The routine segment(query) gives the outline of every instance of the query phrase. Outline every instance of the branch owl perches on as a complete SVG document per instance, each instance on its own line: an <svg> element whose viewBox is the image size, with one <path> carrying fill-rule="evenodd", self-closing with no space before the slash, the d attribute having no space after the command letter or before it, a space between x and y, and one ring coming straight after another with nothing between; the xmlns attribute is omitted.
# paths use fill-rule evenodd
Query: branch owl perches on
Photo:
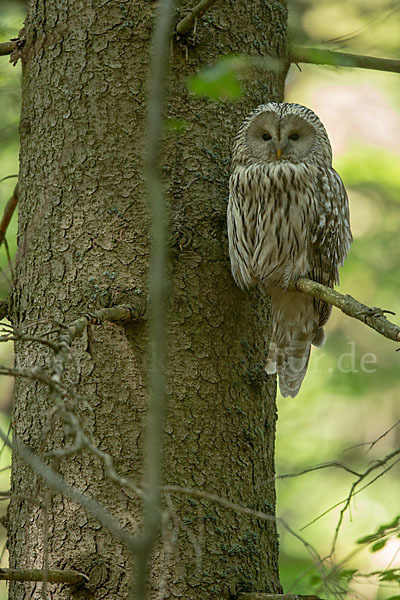
<svg viewBox="0 0 400 600"><path fill-rule="evenodd" d="M347 195L341 179L332 167L332 150L326 131L318 117L309 109L298 104L270 103L258 107L245 119L234 141L228 210L228 235L232 274L239 287L247 289L260 283L271 297L273 327L266 368L268 374L278 373L280 390L283 396L295 396L300 388L308 366L311 344L322 346L324 339L323 327L331 314L331 306L306 294L289 290L300 277L307 277L331 288L339 281L338 266L342 265L352 241Z"/></svg>

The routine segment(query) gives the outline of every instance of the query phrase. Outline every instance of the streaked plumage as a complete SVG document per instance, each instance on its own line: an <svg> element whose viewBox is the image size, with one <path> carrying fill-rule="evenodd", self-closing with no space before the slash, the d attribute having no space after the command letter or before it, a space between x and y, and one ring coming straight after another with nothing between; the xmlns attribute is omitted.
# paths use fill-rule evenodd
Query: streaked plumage
<svg viewBox="0 0 400 600"><path fill-rule="evenodd" d="M347 195L340 177L332 168L332 151L326 131L320 120L310 109L297 104L269 103L258 107L245 119L234 141L228 210L227 214L230 257L233 277L242 290L261 283L271 297L273 328L266 369L269 374L278 373L282 396L294 396L298 393L308 365L311 343L320 347L324 340L323 327L330 315L330 307L322 302L315 301L308 295L286 290L302 275L331 287L338 282L338 266L342 264L352 241L350 228Z"/></svg>

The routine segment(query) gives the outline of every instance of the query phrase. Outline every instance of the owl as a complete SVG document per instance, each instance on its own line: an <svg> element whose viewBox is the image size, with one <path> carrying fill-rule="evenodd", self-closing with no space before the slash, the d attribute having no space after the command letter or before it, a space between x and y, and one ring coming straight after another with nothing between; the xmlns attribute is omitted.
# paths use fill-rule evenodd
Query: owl
<svg viewBox="0 0 400 600"><path fill-rule="evenodd" d="M234 141L227 213L229 248L232 274L238 286L244 290L260 284L270 296L273 326L266 366L267 374L278 373L280 390L283 396L294 396L298 393L307 369L312 345L321 346L325 338L323 328L329 318L331 309L329 305L306 294L290 290L298 278L304 276L330 287L339 281L338 266L342 265L352 241L347 195L340 177L332 167L332 150L325 128L313 111L299 104L283 103L268 103L257 107L243 122Z"/></svg>

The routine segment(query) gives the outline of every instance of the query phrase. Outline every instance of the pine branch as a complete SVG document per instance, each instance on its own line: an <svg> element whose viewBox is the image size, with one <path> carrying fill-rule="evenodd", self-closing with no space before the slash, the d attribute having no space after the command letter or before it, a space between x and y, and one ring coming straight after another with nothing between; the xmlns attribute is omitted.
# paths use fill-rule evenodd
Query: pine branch
<svg viewBox="0 0 400 600"><path fill-rule="evenodd" d="M369 307L361 303L349 295L344 295L328 287L304 277L297 280L295 287L297 291L301 291L338 308L345 314L359 320L385 337L396 342L400 342L400 327L387 320L383 313L395 314L393 312L375 307Z"/></svg>
<svg viewBox="0 0 400 600"><path fill-rule="evenodd" d="M400 73L400 60L396 59L387 59L376 57L339 52L335 51L316 48L302 47L293 47L290 49L289 60L293 64L304 63L337 66L369 69L390 72L395 72Z"/></svg>
<svg viewBox="0 0 400 600"><path fill-rule="evenodd" d="M51 570L31 569L16 569L0 568L0 580L16 581L23 582L33 581L36 582L45 581L49 583L64 583L72 585L83 584L88 582L89 578L85 575L74 570L50 569Z"/></svg>
<svg viewBox="0 0 400 600"><path fill-rule="evenodd" d="M182 36L186 34L195 24L196 20L201 17L216 0L201 0L198 4L194 6L190 13L179 22L176 27L176 33Z"/></svg>

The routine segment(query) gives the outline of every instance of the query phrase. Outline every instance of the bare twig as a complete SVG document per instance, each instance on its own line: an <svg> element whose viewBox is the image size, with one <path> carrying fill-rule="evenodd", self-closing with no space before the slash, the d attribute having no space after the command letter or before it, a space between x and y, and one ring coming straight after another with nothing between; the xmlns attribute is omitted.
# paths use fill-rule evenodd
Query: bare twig
<svg viewBox="0 0 400 600"><path fill-rule="evenodd" d="M17 48L17 42L15 41L11 41L9 42L5 42L0 44L0 56L4 56L9 55Z"/></svg>
<svg viewBox="0 0 400 600"><path fill-rule="evenodd" d="M64 424L68 425L69 430L75 437L74 442L66 448L53 449L49 455L58 458L73 455L84 446L103 461L110 479L122 487L128 487L138 495L142 497L142 491L129 479L119 476L114 467L111 456L98 448L83 431L77 418L72 411L66 409L63 403L58 401L58 393L61 388L61 379L71 355L71 346L74 340L80 336L90 324L99 325L107 321L116 322L128 322L143 316L146 308L145 303L138 300L138 304L135 308L122 305L109 308L100 309L82 316L69 325L63 326L56 345L52 369L53 398L60 412Z"/></svg>
<svg viewBox="0 0 400 600"><path fill-rule="evenodd" d="M107 321L116 322L128 322L140 317L143 313L141 304L140 308L121 305L109 308L105 308L83 315L70 324L66 325L61 324L62 330L59 336L58 343L58 349L55 356L52 369L52 380L57 383L60 382L70 356L70 348L73 341L82 334L89 325L99 325Z"/></svg>
<svg viewBox="0 0 400 600"><path fill-rule="evenodd" d="M28 368L6 367L0 365L0 375L6 375L34 379L49 386L51 395L64 425L68 427L68 433L74 436L73 442L68 447L52 449L47 455L58 459L73 455L84 446L103 461L107 472L111 480L134 491L138 496L143 497L143 492L131 480L118 475L113 465L111 456L98 448L85 433L81 427L79 420L71 410L67 409L64 400L71 396L71 390L62 385L62 376L71 357L71 346L73 341L82 334L86 327L90 324L98 325L106 321L121 322L128 322L143 315L147 304L138 299L137 307L120 306L96 311L82 316L69 325L59 324L62 330L58 337L58 341L53 342L42 336L31 335L11 326L2 326L7 335L0 336L0 341L27 341L48 346L55 353L50 373L41 368ZM46 335L55 332L50 330Z"/></svg>
<svg viewBox="0 0 400 600"><path fill-rule="evenodd" d="M15 42L15 47L12 49L9 62L15 66L18 62L19 59L22 59L26 39L25 36L25 27L21 27L23 28L18 32L18 36L15 38L11 38L11 42Z"/></svg>
<svg viewBox="0 0 400 600"><path fill-rule="evenodd" d="M68 425L71 434L75 436L74 442L69 446L65 448L58 448L51 450L48 454L53 457L58 459L70 456L76 453L83 447L85 447L96 456L100 458L103 462L107 472L111 480L116 483L122 488L126 487L132 490L138 497L143 497L143 491L135 485L133 481L125 477L118 475L114 467L111 456L97 447L84 432L81 427L78 418L72 412L65 409L62 412L63 423Z"/></svg>
<svg viewBox="0 0 400 600"><path fill-rule="evenodd" d="M364 472L358 474L357 478L351 485L349 493L346 498L336 503L301 528L301 531L313 524L330 512L341 505L343 506L340 512L337 524L335 530L331 550L329 556L330 558L334 553L338 537L345 513L349 507L352 499L383 476L397 464L400 462L400 447L379 460L374 461ZM359 488L358 487L371 473L381 467L386 467L363 486Z"/></svg>
<svg viewBox="0 0 400 600"><path fill-rule="evenodd" d="M400 60L392 59L387 59L363 55L359 55L316 48L300 47L292 47L290 51L289 59L291 63L305 63L327 65L368 69L400 73Z"/></svg>
<svg viewBox="0 0 400 600"><path fill-rule="evenodd" d="M15 211L16 207L18 203L18 188L16 184L12 195L5 206L2 219L0 223L0 247L2 243L3 243L8 226Z"/></svg>
<svg viewBox="0 0 400 600"><path fill-rule="evenodd" d="M339 461L333 461L324 463L307 468L300 472L296 473L290 473L277 476L276 479L282 479L298 477L307 473L327 468L334 467L342 469L356 476L360 476L360 473L352 469L345 464Z"/></svg>
<svg viewBox="0 0 400 600"><path fill-rule="evenodd" d="M206 12L210 6L216 2L216 0L202 0L197 4L196 4L189 14L185 17L177 24L176 29L176 33L179 35L185 35L195 24L196 20L202 16Z"/></svg>
<svg viewBox="0 0 400 600"><path fill-rule="evenodd" d="M374 440L370 442L363 442L352 446L346 449L345 448L345 452L361 447L365 446L369 446L369 447L367 451L368 452L394 429L400 424L400 419L397 421Z"/></svg>
<svg viewBox="0 0 400 600"><path fill-rule="evenodd" d="M387 320L383 313L394 313L374 307L369 307L361 303L349 295L344 295L328 287L307 278L302 277L296 281L296 290L307 293L314 297L338 308L345 314L359 320L375 330L382 335L396 342L400 342L400 327Z"/></svg>
<svg viewBox="0 0 400 600"><path fill-rule="evenodd" d="M40 457L36 455L15 436L14 437L12 443L0 428L0 437L6 445L13 449L32 469L41 478L54 490L81 506L97 519L102 525L132 553L138 552L141 546L137 539L131 534L124 529L122 529L114 519L101 504L79 492L64 481L62 477L55 471L45 464Z"/></svg>
<svg viewBox="0 0 400 600"><path fill-rule="evenodd" d="M41 382L47 385L51 388L55 385L48 373L39 367L24 368L12 367L7 367L0 365L0 375L19 377L36 380ZM65 397L68 393L66 389L63 388L59 385L58 391L61 396Z"/></svg>
<svg viewBox="0 0 400 600"><path fill-rule="evenodd" d="M8 263L10 270L12 284L14 284L15 279L11 256L9 249L8 243L6 238L4 237L3 241L5 246Z"/></svg>
<svg viewBox="0 0 400 600"><path fill-rule="evenodd" d="M400 449L396 449L380 460L375 461L361 474L358 477L353 483L349 493L340 512L338 522L336 526L331 549L330 555L333 555L341 526L343 521L344 515L350 504L353 497L356 493L357 486L372 472L382 466L384 466L391 460L400 454ZM384 469L385 470L377 475L373 481L369 482L363 489L382 476L397 464L400 460L399 458L389 465Z"/></svg>
<svg viewBox="0 0 400 600"><path fill-rule="evenodd" d="M175 4L173 0L160 0L152 37L152 51L147 124L147 146L145 158L146 178L147 188L152 221L152 244L149 282L150 302L150 328L151 360L149 376L149 405L147 419L145 456L147 462L145 476L144 521L141 541L142 547L141 551L137 556L138 563L135 596L138 600L142 600L147 597L147 574L149 558L156 539L162 529L162 516L160 496L160 488L162 473L165 390L166 325L167 281L166 271L168 240L167 214L163 195L160 168L160 150L164 124L163 107L166 88L166 81L173 13Z"/></svg>
<svg viewBox="0 0 400 600"><path fill-rule="evenodd" d="M38 582L43 581L45 577L48 583L64 583L74 585L83 584L89 581L89 578L85 575L74 570L51 569L47 571L39 569L16 569L0 568L0 580L18 581L23 582L33 581Z"/></svg>
<svg viewBox="0 0 400 600"><path fill-rule="evenodd" d="M338 596L339 591L343 591L330 576L329 565L326 564L326 560L321 557L315 548L300 535L293 530L283 519L233 502L216 494L197 489L177 486L173 485L166 485L161 489L167 494L176 494L189 496L210 501L233 511L238 514L244 514L264 522L274 522L280 525L287 530L289 534L298 540L307 550L319 572L327 593ZM303 600L307 597L301 596L287 595L287 597L297 597ZM286 595L273 595L277 600L279 596L284 600ZM252 596L243 596L242 600L251 600ZM309 600L320 600L315 596L308 596ZM258 600L257 594L253 597ZM261 594L260 600L264 598ZM264 597L268 598L268 594Z"/></svg>
<svg viewBox="0 0 400 600"><path fill-rule="evenodd" d="M290 527L284 520L273 515L269 514L249 508L233 502L216 494L197 489L172 485L162 486L162 490L167 493L191 496L192 497L211 501L235 512L239 514L244 514L264 522L271 522L280 523L285 529L305 546L315 562L324 573L325 568L317 551L307 541L294 531Z"/></svg>
<svg viewBox="0 0 400 600"><path fill-rule="evenodd" d="M9 334L3 335L0 336L0 342L18 341L31 342L38 343L49 347L54 351L58 351L58 343L52 342L46 338L27 334L20 333L17 329L14 329L14 332Z"/></svg>

